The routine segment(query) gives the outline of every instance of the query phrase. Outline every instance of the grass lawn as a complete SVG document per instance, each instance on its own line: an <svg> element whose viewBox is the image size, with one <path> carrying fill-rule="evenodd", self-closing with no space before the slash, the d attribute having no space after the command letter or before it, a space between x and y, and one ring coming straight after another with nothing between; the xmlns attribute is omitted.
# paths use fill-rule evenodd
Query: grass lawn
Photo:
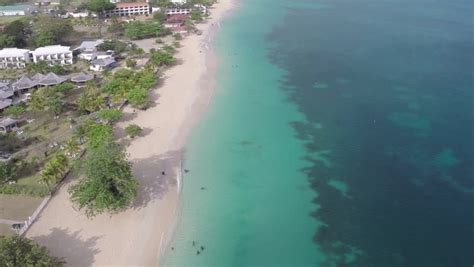
<svg viewBox="0 0 474 267"><path fill-rule="evenodd" d="M0 236L11 236L15 234L16 233L12 230L10 225L4 224L0 224Z"/></svg>
<svg viewBox="0 0 474 267"><path fill-rule="evenodd" d="M25 17L26 16L0 16L0 25L5 24L7 24L11 22Z"/></svg>
<svg viewBox="0 0 474 267"><path fill-rule="evenodd" d="M8 195L0 194L0 218L2 219L15 220L22 221L28 218L34 211L41 202L43 198L34 197L21 195Z"/></svg>

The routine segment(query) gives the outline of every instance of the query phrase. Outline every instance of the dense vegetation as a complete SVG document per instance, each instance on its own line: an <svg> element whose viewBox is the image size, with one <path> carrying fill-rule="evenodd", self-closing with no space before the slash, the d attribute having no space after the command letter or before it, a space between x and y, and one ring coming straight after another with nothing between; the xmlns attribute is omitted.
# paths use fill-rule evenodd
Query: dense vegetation
<svg viewBox="0 0 474 267"><path fill-rule="evenodd" d="M108 0L90 0L87 4L87 9L92 12L96 12L97 14L102 15L105 11L110 10L115 8L115 4L112 3Z"/></svg>
<svg viewBox="0 0 474 267"><path fill-rule="evenodd" d="M4 267L13 266L11 267L22 266L47 267L57 267L64 266L65 261L49 255L49 253L46 248L35 243L31 240L20 236L14 236L10 237L0 237L0 266L6 266Z"/></svg>
<svg viewBox="0 0 474 267"><path fill-rule="evenodd" d="M68 37L73 33L73 28L70 20L64 19L57 17L46 15L41 16L36 16L31 18L27 17L14 21L6 25L4 31L0 35L0 48L9 47L17 47L36 46L34 47L56 44L64 43Z"/></svg>
<svg viewBox="0 0 474 267"><path fill-rule="evenodd" d="M85 209L86 215L91 217L104 212L118 212L129 206L134 200L137 194L138 186L138 182L133 176L131 170L131 164L127 159L123 146L112 142L103 142L89 151L86 157L81 163L81 171L85 177L76 184L69 188L72 201L81 209Z"/></svg>
<svg viewBox="0 0 474 267"><path fill-rule="evenodd" d="M154 37L159 37L167 35L171 33L169 29L162 27L161 23L153 22L147 22L149 23L138 21L134 21L124 25L125 31L125 35L131 39L135 40L138 39L142 39Z"/></svg>
<svg viewBox="0 0 474 267"><path fill-rule="evenodd" d="M103 91L111 95L113 102L120 103L126 100L134 107L143 109L147 107L149 102L148 97L150 91L155 84L157 79L154 71L147 69L139 71L135 71L123 69L116 72L110 82L103 87Z"/></svg>

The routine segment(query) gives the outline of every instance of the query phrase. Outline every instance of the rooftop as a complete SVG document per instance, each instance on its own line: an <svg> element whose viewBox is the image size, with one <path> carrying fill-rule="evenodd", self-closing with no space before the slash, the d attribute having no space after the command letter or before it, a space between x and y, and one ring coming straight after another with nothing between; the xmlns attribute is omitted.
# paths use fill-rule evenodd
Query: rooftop
<svg viewBox="0 0 474 267"><path fill-rule="evenodd" d="M72 77L71 80L73 82L79 83L89 81L93 79L94 77L95 76L90 74L86 74L82 72L77 75Z"/></svg>
<svg viewBox="0 0 474 267"><path fill-rule="evenodd" d="M48 86L57 85L66 81L68 79L65 77L59 76L51 72L47 74L38 82L39 85Z"/></svg>
<svg viewBox="0 0 474 267"><path fill-rule="evenodd" d="M105 41L102 39L97 39L99 40L89 41L83 41L79 47L78 48L78 49L85 50L92 50L94 51L98 45L102 44Z"/></svg>
<svg viewBox="0 0 474 267"><path fill-rule="evenodd" d="M56 45L52 45L50 46L40 47L33 51L33 54L38 55L46 55L63 53L67 53L71 52L69 46Z"/></svg>
<svg viewBox="0 0 474 267"><path fill-rule="evenodd" d="M188 15L180 14L175 14L170 16L166 19L166 23L182 23L186 20L187 16Z"/></svg>
<svg viewBox="0 0 474 267"><path fill-rule="evenodd" d="M31 78L32 81L37 83L44 78L44 75L40 73L38 73L33 76Z"/></svg>
<svg viewBox="0 0 474 267"><path fill-rule="evenodd" d="M3 99L5 100L0 100L0 109L3 109L10 106L11 104L12 106L12 99Z"/></svg>
<svg viewBox="0 0 474 267"><path fill-rule="evenodd" d="M37 85L37 83L33 81L29 78L26 76L22 76L21 78L12 84L14 90L18 90L27 89L31 88Z"/></svg>
<svg viewBox="0 0 474 267"><path fill-rule="evenodd" d="M30 51L26 49L10 48L5 48L1 50L0 51L0 57L20 57L26 55L24 54L29 52Z"/></svg>
<svg viewBox="0 0 474 267"><path fill-rule="evenodd" d="M96 59L92 61L91 62L92 65L107 66L108 66L116 62L115 59L111 58L107 58L103 59Z"/></svg>
<svg viewBox="0 0 474 267"><path fill-rule="evenodd" d="M8 118L1 119L0 122L0 127L6 127L14 124L17 123L17 120L7 117Z"/></svg>

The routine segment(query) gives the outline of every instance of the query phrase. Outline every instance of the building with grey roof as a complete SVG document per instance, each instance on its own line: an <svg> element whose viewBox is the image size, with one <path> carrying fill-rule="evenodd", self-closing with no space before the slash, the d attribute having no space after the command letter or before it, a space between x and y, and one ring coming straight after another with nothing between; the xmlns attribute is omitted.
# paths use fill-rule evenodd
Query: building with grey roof
<svg viewBox="0 0 474 267"><path fill-rule="evenodd" d="M96 59L91 61L90 69L96 71L102 71L107 69L111 69L115 67L116 65L116 60L113 58L107 58L103 59Z"/></svg>
<svg viewBox="0 0 474 267"><path fill-rule="evenodd" d="M82 72L77 75L73 76L71 79L72 82L77 83L83 83L94 79L94 75L90 74L87 74L83 72Z"/></svg>
<svg viewBox="0 0 474 267"><path fill-rule="evenodd" d="M44 75L42 79L38 81L38 85L45 86L54 86L62 83L66 81L67 79L67 78L63 76L59 76L51 72L45 75Z"/></svg>
<svg viewBox="0 0 474 267"><path fill-rule="evenodd" d="M26 76L22 76L22 77L13 83L12 86L14 91L22 93L28 90L37 86L37 82L34 81Z"/></svg>

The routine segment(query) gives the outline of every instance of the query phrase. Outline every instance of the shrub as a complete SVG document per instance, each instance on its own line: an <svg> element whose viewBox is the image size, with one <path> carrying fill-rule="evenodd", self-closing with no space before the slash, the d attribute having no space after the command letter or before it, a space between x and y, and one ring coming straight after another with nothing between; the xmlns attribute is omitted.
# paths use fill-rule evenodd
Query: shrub
<svg viewBox="0 0 474 267"><path fill-rule="evenodd" d="M135 124L129 124L125 129L126 134L131 138L133 138L141 134L142 130L142 128Z"/></svg>
<svg viewBox="0 0 474 267"><path fill-rule="evenodd" d="M98 115L101 120L106 121L112 123L114 123L121 119L121 118L123 114L120 110L116 109L103 109L98 112Z"/></svg>
<svg viewBox="0 0 474 267"><path fill-rule="evenodd" d="M18 104L20 105L11 106L7 108L4 112L5 115L8 115L17 118L24 114L26 110L26 108L24 104Z"/></svg>
<svg viewBox="0 0 474 267"><path fill-rule="evenodd" d="M178 41L183 39L182 35L180 33L176 33L173 35L174 39Z"/></svg>

